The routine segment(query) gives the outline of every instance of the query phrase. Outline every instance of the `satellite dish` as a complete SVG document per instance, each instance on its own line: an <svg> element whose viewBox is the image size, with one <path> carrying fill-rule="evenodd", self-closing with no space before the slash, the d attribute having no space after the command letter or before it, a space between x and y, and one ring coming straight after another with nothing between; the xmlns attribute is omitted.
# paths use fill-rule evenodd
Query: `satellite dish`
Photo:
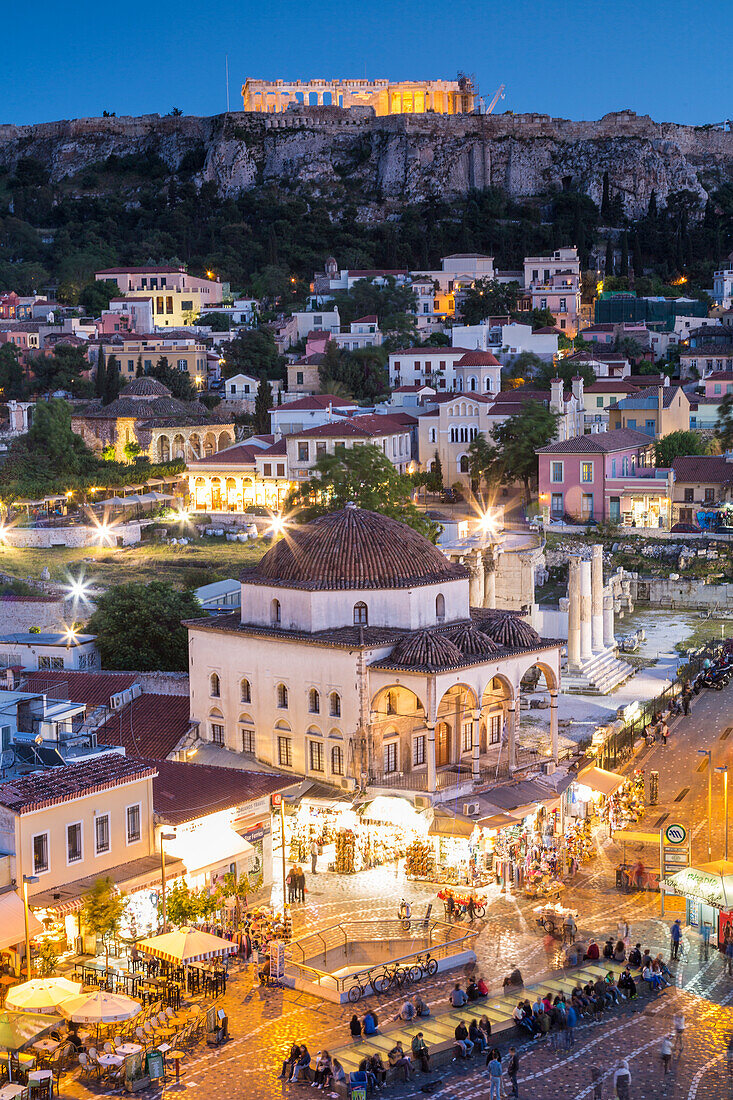
<svg viewBox="0 0 733 1100"><path fill-rule="evenodd" d="M11 769L15 762L15 751L11 748L4 750L0 754L0 770L4 771Z"/></svg>

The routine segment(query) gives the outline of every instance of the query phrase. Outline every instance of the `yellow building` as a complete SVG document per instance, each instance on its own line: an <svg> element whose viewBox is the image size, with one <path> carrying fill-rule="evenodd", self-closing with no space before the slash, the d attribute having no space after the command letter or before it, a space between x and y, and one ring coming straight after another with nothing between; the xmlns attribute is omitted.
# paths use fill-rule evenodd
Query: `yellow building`
<svg viewBox="0 0 733 1100"><path fill-rule="evenodd" d="M288 476L287 457L284 439L277 442L272 434L252 437L209 456L187 463L190 507L193 512L212 515L244 513L249 506L260 505L278 512L284 503L291 486Z"/></svg>
<svg viewBox="0 0 733 1100"><path fill-rule="evenodd" d="M186 373L197 387L203 387L207 379L207 348L193 337L149 334L127 334L101 339L90 344L90 361L96 364L100 346L103 350L106 364L113 355L118 361L123 385L136 378L138 364L147 375L161 358L167 358L170 367Z"/></svg>
<svg viewBox="0 0 733 1100"><path fill-rule="evenodd" d="M336 106L344 108L365 106L373 108L377 116L404 114L421 114L429 111L442 114L470 113L474 109L475 94L471 81L464 76L454 81L438 80L394 82L384 79L286 81L279 79L273 82L248 78L242 86L243 108L244 112L280 113L293 106Z"/></svg>
<svg viewBox="0 0 733 1100"><path fill-rule="evenodd" d="M153 321L156 328L184 328L193 324L200 314L217 310L216 306L212 306L209 295L199 289L182 289L174 287L148 293L128 293L123 296L123 301L150 301Z"/></svg>

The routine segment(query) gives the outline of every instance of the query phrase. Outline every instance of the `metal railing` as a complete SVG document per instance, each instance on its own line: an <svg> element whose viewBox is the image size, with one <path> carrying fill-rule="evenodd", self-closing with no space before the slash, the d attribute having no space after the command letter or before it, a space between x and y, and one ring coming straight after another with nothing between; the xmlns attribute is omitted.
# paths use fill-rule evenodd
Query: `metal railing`
<svg viewBox="0 0 733 1100"><path fill-rule="evenodd" d="M438 961L474 948L479 929L469 930L457 935L455 926L440 920L432 920L427 924L418 917L412 919L407 929L399 919L349 922L307 935L291 942L285 965L300 973L305 979L319 985L324 984L342 992L371 973L380 972L387 966L411 966L427 952ZM345 975L336 975L313 964L321 955L325 966L328 952L334 948L343 948L344 958L348 960L349 948L365 943L372 945L382 943L388 951L394 941L403 942L407 939L416 940L415 950L399 956L390 956L381 961L367 964Z"/></svg>

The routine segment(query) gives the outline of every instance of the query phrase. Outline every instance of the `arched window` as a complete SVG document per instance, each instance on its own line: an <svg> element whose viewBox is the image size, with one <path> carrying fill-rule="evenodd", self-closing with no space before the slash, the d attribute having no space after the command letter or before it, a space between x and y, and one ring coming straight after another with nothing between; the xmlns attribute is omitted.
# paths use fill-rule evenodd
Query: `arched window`
<svg viewBox="0 0 733 1100"><path fill-rule="evenodd" d="M343 769L344 765L343 760L343 750L341 746L336 745L331 748L331 771L333 775L343 775Z"/></svg>
<svg viewBox="0 0 733 1100"><path fill-rule="evenodd" d="M329 697L329 713L331 717L341 717L341 702L339 694L336 692L332 692Z"/></svg>
<svg viewBox="0 0 733 1100"><path fill-rule="evenodd" d="M445 600L443 595L439 593L436 598L435 604L436 610L436 618L438 622L443 622L445 619Z"/></svg>
<svg viewBox="0 0 733 1100"><path fill-rule="evenodd" d="M396 693L392 691L388 691L386 695L386 713L389 715L393 715L397 713L396 700Z"/></svg>
<svg viewBox="0 0 733 1100"><path fill-rule="evenodd" d="M354 625L368 625L368 608L365 602L359 602L354 605L353 612L353 621Z"/></svg>
<svg viewBox="0 0 733 1100"><path fill-rule="evenodd" d="M210 695L215 698L219 698L221 693L220 686L220 678L217 673L213 673L210 678Z"/></svg>
<svg viewBox="0 0 733 1100"><path fill-rule="evenodd" d="M282 683L277 686L277 707L283 709L288 709L288 688Z"/></svg>
<svg viewBox="0 0 733 1100"><path fill-rule="evenodd" d="M459 464L459 473L469 473L469 461L468 456L464 454L460 457Z"/></svg>
<svg viewBox="0 0 733 1100"><path fill-rule="evenodd" d="M314 688L309 691L309 712L316 714L320 713L320 696L318 691Z"/></svg>
<svg viewBox="0 0 733 1100"><path fill-rule="evenodd" d="M454 443L458 441L458 433L457 429L454 425L451 429L451 443Z"/></svg>
<svg viewBox="0 0 733 1100"><path fill-rule="evenodd" d="M245 678L243 678L240 683L240 701L246 703L251 703L251 686L249 681Z"/></svg>
<svg viewBox="0 0 733 1100"><path fill-rule="evenodd" d="M472 376L469 381L469 387L472 392L476 392L477 388L477 380L475 376Z"/></svg>
<svg viewBox="0 0 733 1100"><path fill-rule="evenodd" d="M274 598L271 603L271 624L274 626L279 626L281 622L281 608L280 601Z"/></svg>

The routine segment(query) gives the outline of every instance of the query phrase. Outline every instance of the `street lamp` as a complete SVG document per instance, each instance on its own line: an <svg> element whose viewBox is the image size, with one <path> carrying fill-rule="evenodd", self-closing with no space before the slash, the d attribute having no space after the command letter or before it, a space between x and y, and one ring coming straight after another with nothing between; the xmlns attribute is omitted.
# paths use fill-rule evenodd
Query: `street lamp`
<svg viewBox="0 0 733 1100"><path fill-rule="evenodd" d="M28 884L38 883L40 877L33 875L27 875L23 874L23 890L24 912L27 980L31 980L32 975L31 954L29 928L29 913L28 890Z"/></svg>
<svg viewBox="0 0 733 1100"><path fill-rule="evenodd" d="M711 837L712 815L712 757L711 750L702 749L698 749L698 754L707 756L708 760L708 862L712 862L712 848Z"/></svg>
<svg viewBox="0 0 733 1100"><path fill-rule="evenodd" d="M166 896L166 882L164 841L172 841L176 839L176 834L168 832L159 834L161 859L161 882L162 886L161 893L162 915L162 931L164 935L167 931Z"/></svg>
<svg viewBox="0 0 733 1100"><path fill-rule="evenodd" d="M727 863L728 857L728 765L720 766L715 769L718 773L722 773L724 777L724 858Z"/></svg>

